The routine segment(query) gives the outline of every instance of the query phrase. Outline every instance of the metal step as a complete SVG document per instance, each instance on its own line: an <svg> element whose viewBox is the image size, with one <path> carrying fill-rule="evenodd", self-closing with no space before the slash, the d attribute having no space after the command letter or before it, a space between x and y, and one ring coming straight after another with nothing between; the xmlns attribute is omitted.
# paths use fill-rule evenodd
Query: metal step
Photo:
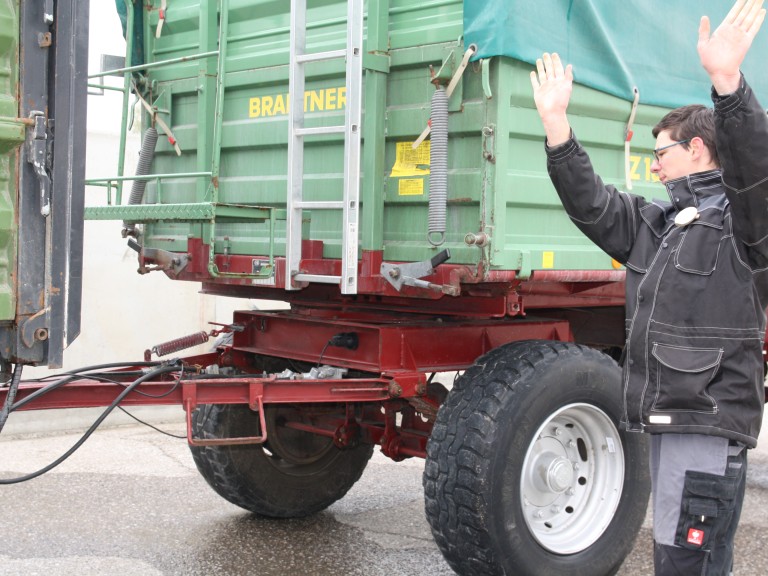
<svg viewBox="0 0 768 576"><path fill-rule="evenodd" d="M298 128L294 129L294 135L299 136L308 136L332 134L346 133L346 126L340 125L336 126L330 126L306 128Z"/></svg>
<svg viewBox="0 0 768 576"><path fill-rule="evenodd" d="M302 201L294 203L294 207L304 209L343 209L343 202L339 201Z"/></svg>
<svg viewBox="0 0 768 576"><path fill-rule="evenodd" d="M345 58L347 53L346 49L331 51L306 54L301 54L296 56L296 62L301 63L323 61Z"/></svg>
<svg viewBox="0 0 768 576"><path fill-rule="evenodd" d="M293 276L293 279L298 282L313 282L331 284L339 284L341 280L341 276L326 275L322 275L306 274L298 273Z"/></svg>

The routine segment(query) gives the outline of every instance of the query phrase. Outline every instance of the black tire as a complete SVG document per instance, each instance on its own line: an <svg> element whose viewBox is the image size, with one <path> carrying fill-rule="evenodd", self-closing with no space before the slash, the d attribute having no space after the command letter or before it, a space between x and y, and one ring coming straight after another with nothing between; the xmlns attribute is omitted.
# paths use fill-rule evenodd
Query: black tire
<svg viewBox="0 0 768 576"><path fill-rule="evenodd" d="M337 448L329 438L280 426L280 421L286 411L293 410L288 406L269 406L265 408L268 437L267 444L190 447L198 470L213 489L221 496L230 502L259 515L275 518L292 518L308 516L324 509L345 495L362 474L372 454L373 446L363 444L344 450ZM254 436L259 434L259 415L242 405L206 405L193 414L193 432L196 437L210 438Z"/></svg>
<svg viewBox="0 0 768 576"><path fill-rule="evenodd" d="M598 351L573 344L544 341L525 341L505 345L484 355L458 380L438 414L428 446L424 477L426 515L437 543L451 567L460 575L601 576L615 573L632 547L646 512L650 487L646 444L644 435L618 432L621 404L620 370L614 361Z"/></svg>

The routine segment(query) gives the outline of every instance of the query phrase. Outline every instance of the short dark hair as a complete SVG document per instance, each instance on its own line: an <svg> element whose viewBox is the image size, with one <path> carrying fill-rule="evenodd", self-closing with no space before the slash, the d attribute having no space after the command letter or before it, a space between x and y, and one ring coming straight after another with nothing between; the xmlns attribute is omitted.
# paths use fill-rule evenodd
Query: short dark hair
<svg viewBox="0 0 768 576"><path fill-rule="evenodd" d="M661 131L668 130L673 141L689 140L697 136L701 138L707 148L714 163L720 167L715 140L714 110L702 105L688 105L676 109L666 114L652 130L653 136L657 137ZM689 143L681 145L688 149Z"/></svg>

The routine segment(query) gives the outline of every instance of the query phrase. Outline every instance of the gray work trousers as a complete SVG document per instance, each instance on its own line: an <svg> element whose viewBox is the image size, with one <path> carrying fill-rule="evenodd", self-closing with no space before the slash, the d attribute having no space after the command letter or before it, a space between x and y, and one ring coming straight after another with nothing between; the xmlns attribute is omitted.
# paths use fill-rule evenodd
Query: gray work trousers
<svg viewBox="0 0 768 576"><path fill-rule="evenodd" d="M734 539L740 515L746 484L747 449L724 438L694 434L653 434L650 443L650 467L652 483L652 502L654 518L654 563L656 576L727 576L732 573Z"/></svg>

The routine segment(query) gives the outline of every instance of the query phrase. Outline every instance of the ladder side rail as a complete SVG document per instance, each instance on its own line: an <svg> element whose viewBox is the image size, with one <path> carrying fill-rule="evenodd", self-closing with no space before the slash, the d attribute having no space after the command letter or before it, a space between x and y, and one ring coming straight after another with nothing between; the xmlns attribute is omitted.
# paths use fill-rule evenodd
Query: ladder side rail
<svg viewBox="0 0 768 576"><path fill-rule="evenodd" d="M290 11L289 70L289 96L290 106L288 120L287 183L287 212L285 256L286 260L285 273L285 290L296 290L292 277L297 273L301 259L302 209L299 204L303 198L303 174L304 144L302 135L297 132L304 127L304 103L305 81L304 66L300 59L306 52L306 0L291 0Z"/></svg>
<svg viewBox="0 0 768 576"><path fill-rule="evenodd" d="M347 99L345 113L344 195L342 246L342 274L340 286L342 294L356 294L358 278L359 220L361 129L362 112L363 46L363 0L348 0L347 34L346 85Z"/></svg>

